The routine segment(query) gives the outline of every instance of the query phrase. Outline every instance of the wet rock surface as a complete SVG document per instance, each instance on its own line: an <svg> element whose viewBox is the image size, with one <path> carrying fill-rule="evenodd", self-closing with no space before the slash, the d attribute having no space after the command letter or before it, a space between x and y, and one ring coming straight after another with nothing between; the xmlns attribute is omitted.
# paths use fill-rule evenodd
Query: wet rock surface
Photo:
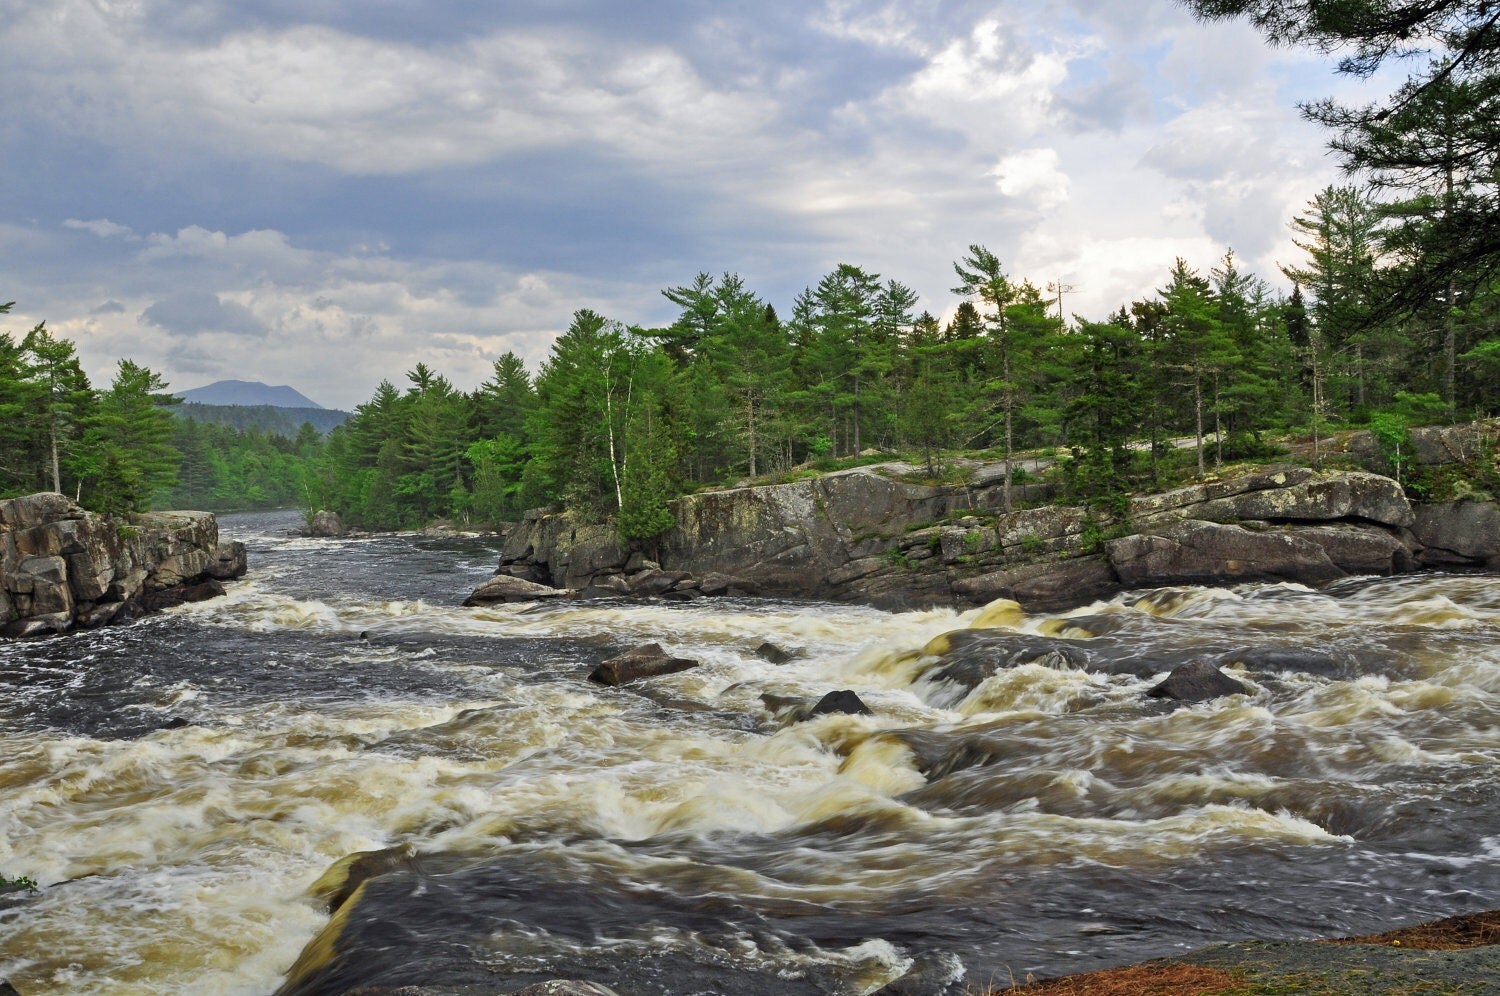
<svg viewBox="0 0 1500 996"><path fill-rule="evenodd" d="M1185 702L1201 702L1227 695L1248 693L1249 689L1242 683L1230 677L1211 664L1201 661L1194 661L1176 668L1163 681L1146 692L1147 697Z"/></svg>
<svg viewBox="0 0 1500 996"><path fill-rule="evenodd" d="M659 643L650 643L632 649L603 661L590 673L589 681L610 686L618 686L642 679L676 673L698 667L700 662L691 659L675 657L665 652Z"/></svg>
<svg viewBox="0 0 1500 996"><path fill-rule="evenodd" d="M824 715L842 714L847 715L873 715L872 711L859 697L854 691L845 689L828 692L810 710L808 718Z"/></svg>

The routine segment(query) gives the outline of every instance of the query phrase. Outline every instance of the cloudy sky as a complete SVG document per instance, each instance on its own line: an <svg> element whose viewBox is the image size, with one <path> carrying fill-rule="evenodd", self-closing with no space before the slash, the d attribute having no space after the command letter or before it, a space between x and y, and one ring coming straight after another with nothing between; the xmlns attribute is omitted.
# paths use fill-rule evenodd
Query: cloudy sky
<svg viewBox="0 0 1500 996"><path fill-rule="evenodd" d="M118 357L134 357L183 390L226 377L292 385L325 406L351 408L422 360L468 389L509 349L536 367L575 309L587 306L627 323L664 324L674 311L659 292L703 272L735 271L785 315L795 294L843 261L908 283L936 315L952 312L953 263L975 241L993 249L1013 276L1072 284L1066 310L1097 318L1159 285L1176 255L1205 270L1229 247L1266 278L1295 257L1286 221L1337 174L1317 129L1298 120L1295 102L1349 90L1310 53L1269 49L1244 25L1200 25L1171 0L824 0L618 3L600 0L0 0L0 299L18 302L0 328L18 334L38 320L77 343L91 377L104 385Z"/></svg>

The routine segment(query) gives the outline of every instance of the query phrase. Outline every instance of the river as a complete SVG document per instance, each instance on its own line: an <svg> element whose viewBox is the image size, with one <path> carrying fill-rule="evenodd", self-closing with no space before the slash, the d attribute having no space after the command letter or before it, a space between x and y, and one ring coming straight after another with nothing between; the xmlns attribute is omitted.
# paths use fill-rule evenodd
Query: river
<svg viewBox="0 0 1500 996"><path fill-rule="evenodd" d="M1157 957L1219 940L1351 934L1500 905L1500 576L1476 574L1350 580L1319 592L1290 584L1132 593L1058 616L906 611L787 601L591 602L463 609L457 603L496 566L495 543L481 539L314 540L290 537L293 515L226 515L222 535L247 541L252 571L220 600L177 608L129 626L0 647L0 875L35 879L41 889L0 893L0 973L22 993L271 993L330 917L308 889L342 856L410 844L408 866L371 882L290 993L337 993L362 984L485 984L504 989L552 977L593 978L627 994L868 993L909 972L908 992L950 992ZM623 688L594 687L585 676L601 658L647 640L703 662L698 669ZM1223 664L1250 693L1176 708L1143 695L1172 664L1199 657ZM855 690L875 713L791 722L794 707L842 687ZM974 672L1002 646L1077 649ZM765 639L797 654L778 666L755 654ZM940 635L999 622L976 642Z"/></svg>

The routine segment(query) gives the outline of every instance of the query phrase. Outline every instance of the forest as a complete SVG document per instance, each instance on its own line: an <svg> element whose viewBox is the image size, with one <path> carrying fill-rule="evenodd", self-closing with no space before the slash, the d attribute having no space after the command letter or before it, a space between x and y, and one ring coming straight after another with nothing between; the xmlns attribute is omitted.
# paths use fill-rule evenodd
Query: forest
<svg viewBox="0 0 1500 996"><path fill-rule="evenodd" d="M1273 41L1340 53L1339 72L1367 78L1390 59L1420 66L1383 102L1355 108L1324 100L1303 110L1326 128L1352 182L1325 187L1289 222L1299 258L1281 268L1287 293L1243 269L1231 249L1204 273L1180 259L1165 267L1158 290L1101 317L1067 314L1061 290L1013 275L989 247L973 243L954 263L953 299L924 309L910 286L852 263L835 266L780 312L735 273L702 274L662 292L679 313L667 327L643 328L580 309L536 372L507 352L481 386L465 392L420 361L398 386L389 380L325 439L309 424L295 436L173 419L160 376L125 359L108 390L93 390L80 370L73 345L38 326L22 338L0 337L0 492L54 489L101 510L146 508L153 502L222 510L287 504L333 509L354 526L391 530L445 518L478 524L515 520L526 508L559 504L592 518L610 518L625 539L655 537L671 523L667 502L689 491L824 469L843 461L904 456L939 477L946 452L978 450L998 460L1041 447L1058 456L1069 496L1090 503L1163 483L1164 464L1181 460L1168 440L1191 439L1189 472L1201 477L1225 461L1272 455L1276 438L1321 439L1333 429L1365 426L1396 440L1408 425L1495 415L1500 371L1500 32L1488 4L1446 0L1420 5L1313 5L1266 0L1190 0L1200 18L1246 18Z"/></svg>

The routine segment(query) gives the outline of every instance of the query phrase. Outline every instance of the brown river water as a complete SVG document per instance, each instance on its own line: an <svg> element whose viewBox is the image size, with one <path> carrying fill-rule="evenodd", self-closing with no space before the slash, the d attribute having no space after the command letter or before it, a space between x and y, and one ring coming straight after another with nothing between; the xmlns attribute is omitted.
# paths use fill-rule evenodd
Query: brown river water
<svg viewBox="0 0 1500 996"><path fill-rule="evenodd" d="M1500 904L1500 576L1479 574L1357 579L1318 591L1290 584L1139 591L1057 615L1025 615L1007 606L897 613L816 602L711 599L687 604L611 601L463 609L457 603L495 568L494 542L394 537L357 541L296 539L287 513L224 517L222 533L249 542L252 572L221 600L179 608L128 627L0 647L0 876L34 878L40 890L0 892L0 975L26 996L38 993L308 994L423 982L511 989L548 977L592 978L628 994L869 994L905 975L904 992L937 994L1136 961L1223 940L1360 933ZM334 926L308 888L342 856L402 844L416 854L404 868L370 882ZM650 640L703 666L619 690L591 685L585 675L602 657ZM1166 670L1194 658L1218 663L1250 692L1188 707L1144 698ZM875 713L791 722L795 708L847 687ZM778 666L755 655L765 639L797 654ZM321 933L295 982L285 974Z"/></svg>

